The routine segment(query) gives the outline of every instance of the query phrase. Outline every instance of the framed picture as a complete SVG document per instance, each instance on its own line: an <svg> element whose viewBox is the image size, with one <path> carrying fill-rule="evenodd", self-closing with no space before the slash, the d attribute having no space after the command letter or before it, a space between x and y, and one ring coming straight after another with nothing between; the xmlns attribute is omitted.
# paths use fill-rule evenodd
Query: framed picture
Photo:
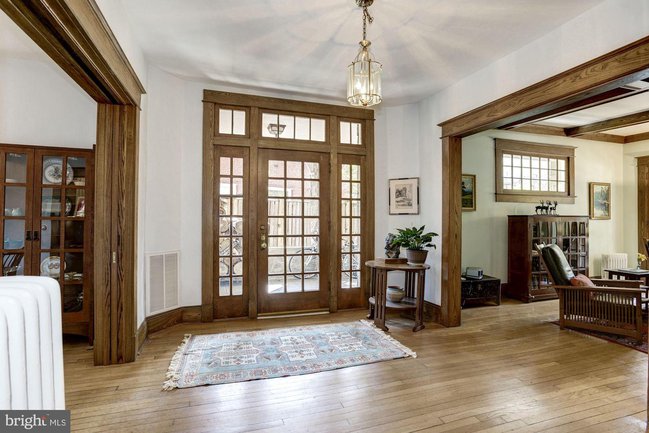
<svg viewBox="0 0 649 433"><path fill-rule="evenodd" d="M398 178L398 179L389 179L389 215L419 214L419 178Z"/></svg>
<svg viewBox="0 0 649 433"><path fill-rule="evenodd" d="M84 217L85 215L85 197L81 196L77 197L76 201L75 210L74 216L79 217Z"/></svg>
<svg viewBox="0 0 649 433"><path fill-rule="evenodd" d="M589 211L589 217L592 219L596 219L603 220L610 219L611 211L611 183L590 182L589 185L589 204L590 202Z"/></svg>
<svg viewBox="0 0 649 433"><path fill-rule="evenodd" d="M461 188L462 192L461 198L462 202L462 211L476 211L476 175L470 174L462 174Z"/></svg>

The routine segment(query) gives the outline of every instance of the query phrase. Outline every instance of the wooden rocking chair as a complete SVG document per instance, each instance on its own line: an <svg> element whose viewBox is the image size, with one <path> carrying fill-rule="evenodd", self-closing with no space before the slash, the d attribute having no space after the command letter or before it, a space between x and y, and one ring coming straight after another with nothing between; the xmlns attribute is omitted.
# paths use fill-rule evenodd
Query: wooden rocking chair
<svg viewBox="0 0 649 433"><path fill-rule="evenodd" d="M593 285L583 286L573 286L570 281L576 277L562 250L555 244L549 245L536 245L536 249L547 271L559 298L559 322L561 329L565 327L591 330L632 337L641 343L643 339L643 305L649 302L646 296L646 287L641 285L641 281L619 280L592 280Z"/></svg>

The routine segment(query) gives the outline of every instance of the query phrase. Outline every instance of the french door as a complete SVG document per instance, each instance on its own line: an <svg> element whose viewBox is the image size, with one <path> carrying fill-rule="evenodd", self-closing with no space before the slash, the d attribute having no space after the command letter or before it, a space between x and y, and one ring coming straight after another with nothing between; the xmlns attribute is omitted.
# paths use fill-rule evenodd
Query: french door
<svg viewBox="0 0 649 433"><path fill-rule="evenodd" d="M328 248L329 241L327 214L329 207L329 161L327 155L317 153L264 149L259 152L257 217L258 225L258 254L257 267L258 313L263 314L283 312L309 311L329 308L329 268L330 264Z"/></svg>

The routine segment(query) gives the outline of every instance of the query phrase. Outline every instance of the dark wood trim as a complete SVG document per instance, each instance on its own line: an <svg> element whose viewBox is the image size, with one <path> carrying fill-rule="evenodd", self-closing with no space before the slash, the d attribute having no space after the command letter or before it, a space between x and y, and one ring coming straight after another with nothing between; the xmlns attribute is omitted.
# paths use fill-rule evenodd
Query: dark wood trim
<svg viewBox="0 0 649 433"><path fill-rule="evenodd" d="M204 90L203 98L203 102L210 102L221 105L231 105L244 107L249 106L254 106L261 109L278 110L284 111L288 113L306 113L327 116L334 112L340 117L344 117L352 119L359 119L374 120L374 110L349 107L349 106L318 103L294 100L283 99L253 95L208 90Z"/></svg>
<svg viewBox="0 0 649 433"><path fill-rule="evenodd" d="M514 124L521 121L529 122L546 117L551 112L571 106L578 108L590 98L605 93L629 83L649 78L649 36L648 36L569 70L487 104L441 123L442 136L456 136L463 137L486 130Z"/></svg>
<svg viewBox="0 0 649 433"><path fill-rule="evenodd" d="M461 191L462 161L462 141L460 137L442 137L442 146L442 250L440 323L446 326L461 326L461 244L462 228Z"/></svg>
<svg viewBox="0 0 649 433"><path fill-rule="evenodd" d="M181 307L151 316L147 317L145 321L146 327L148 330L148 335L180 323L191 323L200 322L202 318L202 307L199 305L195 306L189 306Z"/></svg>
<svg viewBox="0 0 649 433"><path fill-rule="evenodd" d="M142 346L144 343L148 335L148 325L147 320L144 320L140 325L138 328L137 333L136 339L137 343L136 348L138 355L141 351Z"/></svg>
<svg viewBox="0 0 649 433"><path fill-rule="evenodd" d="M627 142L625 137L611 134L595 133L589 133L581 135L578 137L569 137L563 128L551 126L543 125L526 124L526 125L514 127L513 129L507 129L515 132L519 132L532 134L558 136L568 138L575 138L585 140L616 143L621 144Z"/></svg>
<svg viewBox="0 0 649 433"><path fill-rule="evenodd" d="M439 323L441 320L441 306L428 301L424 301L424 320L427 321Z"/></svg>
<svg viewBox="0 0 649 433"><path fill-rule="evenodd" d="M214 268L213 243L214 235L213 224L211 220L213 216L214 196L214 148L211 142L215 126L215 104L203 102L203 154L202 199L202 269L202 312L201 316L203 322L211 322L214 318L213 295ZM207 239L211 240L208 242L204 241Z"/></svg>
<svg viewBox="0 0 649 433"><path fill-rule="evenodd" d="M104 103L139 105L144 89L128 60L105 20L94 0L66 0L56 1L36 0L27 2L16 0L0 0L0 8L70 76L83 89L97 102Z"/></svg>
<svg viewBox="0 0 649 433"><path fill-rule="evenodd" d="M641 133L632 135L625 137L625 143L631 143L640 141L649 140L649 132L645 132L647 133Z"/></svg>
<svg viewBox="0 0 649 433"><path fill-rule="evenodd" d="M608 130L645 123L649 121L649 110L646 111L632 114L618 117L582 126L570 128L565 128L566 135L572 137L590 133L596 133Z"/></svg>
<svg viewBox="0 0 649 433"><path fill-rule="evenodd" d="M136 106L99 104L97 137L95 199L95 316L95 363L101 365L134 361L136 356L135 325L136 317L136 280L137 178L139 110Z"/></svg>

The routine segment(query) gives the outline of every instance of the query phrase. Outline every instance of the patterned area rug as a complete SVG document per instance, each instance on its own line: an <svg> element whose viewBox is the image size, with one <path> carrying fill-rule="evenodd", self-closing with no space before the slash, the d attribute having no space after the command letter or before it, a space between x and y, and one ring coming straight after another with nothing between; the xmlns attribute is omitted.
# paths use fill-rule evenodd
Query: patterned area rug
<svg viewBox="0 0 649 433"><path fill-rule="evenodd" d="M415 353L376 327L372 322L362 320L354 322L252 331L204 335L186 335L170 363L163 389L168 390L214 384L220 384L306 374L407 357L416 357Z"/></svg>
<svg viewBox="0 0 649 433"><path fill-rule="evenodd" d="M622 345L648 354L648 333L647 335L648 326L647 321L644 319L643 343L639 344L634 338L606 333L602 332L582 329L564 328L572 331L581 333L601 339ZM559 326L559 321L550 322L558 326Z"/></svg>

